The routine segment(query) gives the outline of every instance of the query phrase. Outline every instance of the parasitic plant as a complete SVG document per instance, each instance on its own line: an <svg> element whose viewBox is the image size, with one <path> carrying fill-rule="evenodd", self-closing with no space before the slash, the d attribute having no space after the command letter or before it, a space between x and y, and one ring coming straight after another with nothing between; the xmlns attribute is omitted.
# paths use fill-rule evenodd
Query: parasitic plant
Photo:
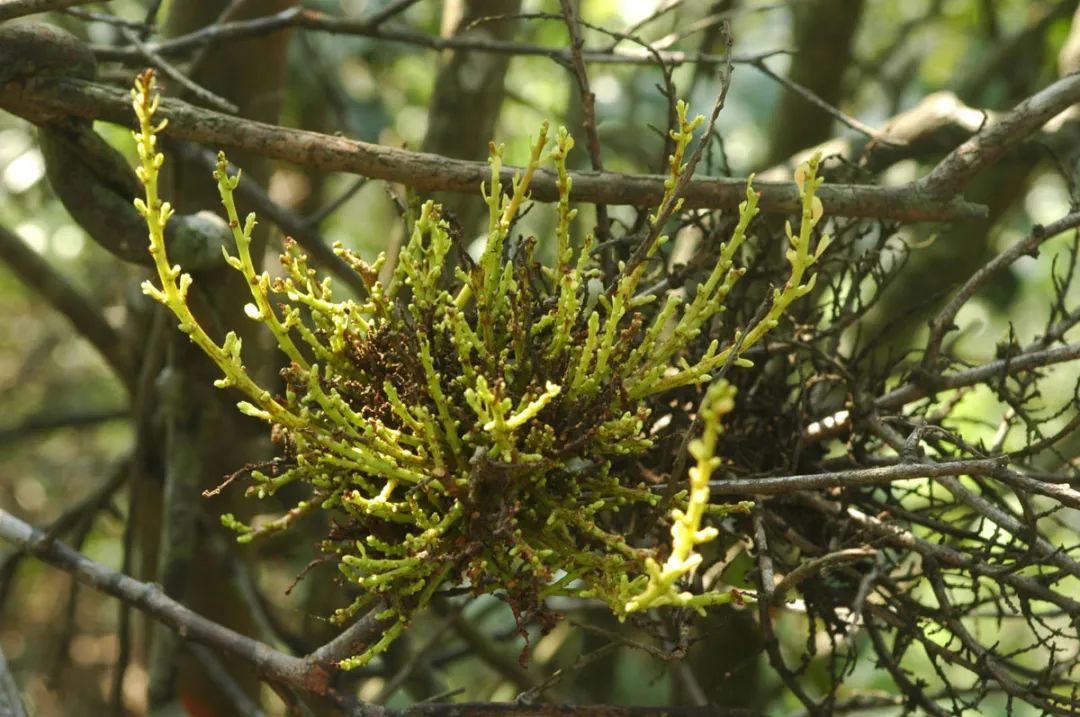
<svg viewBox="0 0 1080 717"><path fill-rule="evenodd" d="M720 459L713 454L722 417L734 407L734 388L711 377L726 364L750 365L741 355L775 327L790 304L811 291L816 276L810 271L829 241L812 237L822 215L816 157L798 171L803 216L797 233L788 225L790 279L772 295L770 310L724 344L717 339L693 356L690 350L744 272L734 261L757 210L757 196L749 186L735 227L711 272L689 299L672 292L662 302L640 287L647 266L668 238L654 225L638 259L607 278L594 260L591 236L575 251L570 235L572 182L564 163L574 141L560 128L550 149L547 126L537 136L525 171L503 188L501 148L491 146L491 181L484 194L489 211L485 249L477 261L448 273L454 241L438 204L428 201L408 221L408 239L386 285L377 280L383 257L370 266L348 250L336 247L367 285L365 299L334 298L329 279L319 280L294 242L286 242L282 277L273 279L254 266L250 249L254 214L241 221L232 196L239 177L229 175L223 154L214 174L236 244L224 260L244 277L252 293L245 313L271 331L286 361L278 394L255 383L243 364L240 339L231 331L219 345L200 325L186 303L192 278L169 263L163 232L172 210L158 195L157 178L164 158L156 149L158 99L151 72L142 75L132 93L140 129L135 135L146 199L135 202L147 222L160 288L147 281L143 289L177 315L179 326L213 361L224 375L216 385L243 393L240 411L268 422L283 453L270 470L253 473L252 493L264 498L290 483L305 483L309 496L279 518L254 529L227 515L222 519L245 542L288 527L313 511L330 511L335 525L321 544L360 595L334 615L342 623L369 606L379 606L390 626L379 641L341 664L344 669L361 665L383 650L441 587L460 586L506 599L521 620L543 614L546 597L565 596L602 600L619 618L654 606L705 608L739 599L731 588L689 593L686 582L702 559L696 547L717 536L707 519L749 506L710 504L708 482ZM690 484L671 498L669 546L639 539L625 531L629 516L656 516L663 499L630 460L653 447L646 423L658 398L678 388L711 382L701 409L703 436L691 443ZM553 162L558 184L554 267L534 261L535 239L511 243L511 230L538 166ZM689 120L681 102L663 205L673 200L685 152L702 117Z"/></svg>

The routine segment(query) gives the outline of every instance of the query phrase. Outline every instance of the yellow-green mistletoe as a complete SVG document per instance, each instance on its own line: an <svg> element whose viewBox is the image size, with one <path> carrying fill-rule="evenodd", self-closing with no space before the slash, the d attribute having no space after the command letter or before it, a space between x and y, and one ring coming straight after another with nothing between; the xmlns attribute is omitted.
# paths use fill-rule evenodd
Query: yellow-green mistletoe
<svg viewBox="0 0 1080 717"><path fill-rule="evenodd" d="M223 516L244 542L285 528L314 510L334 511L336 527L322 544L361 595L334 616L342 623L367 606L380 605L394 624L380 642L341 666L360 666L387 646L441 586L463 586L502 597L525 619L543 611L545 598L558 595L603 600L618 617L657 606L704 608L733 600L729 590L688 593L685 580L702 560L695 548L717 535L705 517L748 507L710 505L708 482L720 459L713 454L722 416L733 409L733 389L723 380L711 384L702 407L703 436L693 444L689 487L675 495L669 546L638 545L624 533L629 515L650 514L661 499L628 460L651 449L645 425L656 397L679 387L707 383L726 362L749 365L740 355L776 326L789 305L814 287L813 267L828 239L812 244L813 230L822 217L816 159L801 168L802 220L797 234L788 226L790 279L775 292L765 318L723 344L716 339L698 356L688 352L744 272L734 262L757 210L757 196L749 187L735 228L710 274L687 299L673 292L660 303L640 286L648 264L668 238L661 232L640 254L646 258L605 278L593 259L591 235L576 251L570 237L572 180L564 164L573 139L561 128L549 148L548 127L541 129L524 172L504 188L501 184L501 149L492 146L486 245L480 260L447 276L452 237L439 205L428 201L408 223L409 238L386 286L377 280L384 257L369 265L340 245L336 250L365 281L366 298L335 298L329 279L319 280L294 242L286 242L283 278L271 278L254 266L250 250L254 214L241 220L232 197L239 177L229 176L223 154L214 173L235 241L235 254L224 257L252 289L246 315L269 328L285 358L281 389L258 386L243 365L241 340L231 331L220 345L206 334L185 302L192 278L168 262L163 230L172 210L158 197L157 178L164 158L157 152L153 76L147 72L131 93L141 129L135 134L146 198L136 204L146 219L160 288L147 281L143 289L177 315L180 327L223 371L217 386L236 388L244 397L239 410L272 424L286 451L273 475L255 473L252 492L266 497L288 483L305 483L310 496L278 519L255 529ZM527 197L531 176L547 160L553 161L559 184L554 266L541 266L533 257L535 241L521 241L508 260L511 225ZM698 117L688 121L686 104L680 102L665 203L671 200Z"/></svg>

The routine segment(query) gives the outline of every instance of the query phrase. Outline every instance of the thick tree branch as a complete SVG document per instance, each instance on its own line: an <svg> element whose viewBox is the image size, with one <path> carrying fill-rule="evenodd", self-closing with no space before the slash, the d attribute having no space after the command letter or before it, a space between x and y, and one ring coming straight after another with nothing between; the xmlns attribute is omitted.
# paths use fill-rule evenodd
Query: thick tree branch
<svg viewBox="0 0 1080 717"><path fill-rule="evenodd" d="M370 612L334 640L305 658L292 657L202 617L165 595L159 586L140 582L89 559L0 508L0 538L72 575L80 582L123 601L177 631L183 638L252 663L264 677L296 686L317 694L328 694L331 690L329 683L336 662L372 640L384 624ZM353 708L353 714L369 717L721 717L750 717L753 713L742 710L726 710L714 707L618 707L599 705L531 706L511 703L457 704L432 703L397 709L365 705Z"/></svg>
<svg viewBox="0 0 1080 717"><path fill-rule="evenodd" d="M921 189L931 196L946 197L955 195L975 176L998 161L1001 157L1045 124L1049 120L1080 100L1080 72L1063 78L1025 100L990 126L956 148L927 175L916 182Z"/></svg>
<svg viewBox="0 0 1080 717"><path fill-rule="evenodd" d="M178 632L182 637L249 662L265 677L296 686L317 694L329 693L331 675L336 669L334 662L350 654L349 650L376 637L382 623L373 619L363 618L339 638L306 658L292 657L207 619L167 596L158 585L140 582L89 559L0 508L0 538L46 562L74 576L79 582L123 601Z"/></svg>
<svg viewBox="0 0 1080 717"><path fill-rule="evenodd" d="M348 172L404 184L423 190L478 194L490 171L487 163L458 160L246 120L206 110L175 100L164 100L158 115L170 121L164 134L230 150L241 150L323 171ZM0 89L0 106L41 125L66 116L101 119L133 127L134 121L127 92L75 78L42 77L28 82L12 82ZM831 216L888 218L908 221L977 219L984 216L985 208L958 200L929 198L912 185L892 188L854 185L823 185L818 194ZM663 195L665 177L654 175L630 175L608 172L573 172L574 200L615 205L655 206ZM698 178L688 183L684 192L685 208L735 209L745 197L746 180L719 178ZM793 182L758 182L753 186L761 195L760 210L775 213L795 213L799 211L798 189ZM556 175L550 171L537 171L530 186L533 199L544 202L557 200ZM502 176L507 183L519 168L505 166Z"/></svg>
<svg viewBox="0 0 1080 717"><path fill-rule="evenodd" d="M96 0L0 0L0 22L28 15L50 11L58 10L74 6L89 4Z"/></svg>

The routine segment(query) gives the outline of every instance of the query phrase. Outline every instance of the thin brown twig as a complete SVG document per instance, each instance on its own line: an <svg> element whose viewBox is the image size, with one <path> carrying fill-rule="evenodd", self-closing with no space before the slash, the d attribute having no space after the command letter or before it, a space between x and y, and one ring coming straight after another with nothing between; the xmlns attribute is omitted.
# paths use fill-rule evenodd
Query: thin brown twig
<svg viewBox="0 0 1080 717"><path fill-rule="evenodd" d="M793 570L784 576L780 582L776 584L772 592L771 601L774 605L781 604L785 601L787 595L805 580L838 565L873 557L877 553L874 549L867 547L861 547L836 551L800 564Z"/></svg>
<svg viewBox="0 0 1080 717"><path fill-rule="evenodd" d="M235 104L203 87L196 83L180 70L141 40L135 32L126 28L121 28L122 35L144 54L145 58L165 75L182 86L196 98L212 108L231 114L236 114L239 109Z"/></svg>
<svg viewBox="0 0 1080 717"><path fill-rule="evenodd" d="M588 152L592 169L596 171L604 171L597 126L595 104L595 95L591 90L589 78L582 55L584 40L581 33L580 18L574 4L575 0L560 0L563 16L570 38L571 66L577 83L582 109L582 125L586 135ZM600 241L606 241L609 237L610 229L606 205L597 203L596 207L597 223L597 235Z"/></svg>
<svg viewBox="0 0 1080 717"><path fill-rule="evenodd" d="M766 65L764 60L759 60L749 64L771 79L777 82L787 89L803 97L806 101L822 110L843 124L863 134L881 144L893 146L899 144L886 134L872 127L845 113L825 100L808 88L783 75L774 72Z"/></svg>
<svg viewBox="0 0 1080 717"><path fill-rule="evenodd" d="M1067 344L1050 349L1027 351L1013 356L992 361L970 368L943 375L924 376L918 380L906 382L885 394L873 399L872 406L877 411L895 411L914 401L933 396L944 391L986 383L991 380L1080 359L1080 344ZM851 428L851 410L845 409L823 419L816 421L803 431L802 441L806 443L821 441L841 435Z"/></svg>
<svg viewBox="0 0 1080 717"><path fill-rule="evenodd" d="M183 649L195 658L211 681L228 699L233 710L232 714L238 717L266 717L266 713L247 695L243 688L230 676L226 667L217 656L208 648L201 644L188 642L183 645Z"/></svg>
<svg viewBox="0 0 1080 717"><path fill-rule="evenodd" d="M711 140L718 117L724 106L731 83L732 69L730 54L732 39L730 29L725 25L724 35L727 51L725 55L729 60L723 65L724 69L720 79L720 88L709 117L706 121L705 130L693 152L685 164L685 170L679 168L678 178L665 204L659 207L648 234L635 250L634 254L627 263L627 271L644 260L646 253L655 241L665 229L665 225L677 208L685 205L689 208L686 197L695 170Z"/></svg>
<svg viewBox="0 0 1080 717"><path fill-rule="evenodd" d="M426 48L434 51L463 50L520 56L534 56L547 57L564 65L571 63L571 54L566 48L504 41L468 36L440 36L404 30L389 30L381 27L378 14L368 18L338 18L296 6L275 14L253 19L210 25L188 34L151 44L150 48L165 56L183 53L208 43L259 36L291 28L298 28L312 31L365 37ZM662 60L665 64L678 65L691 63L712 66L726 63L728 58L717 55L676 51L664 51L658 56L641 49L610 52L582 49L582 58L586 63L648 65ZM139 61L138 49L96 45L91 47L98 59L134 63ZM736 64L748 64L779 54L786 54L786 49L767 52L733 56L729 59Z"/></svg>
<svg viewBox="0 0 1080 717"><path fill-rule="evenodd" d="M1080 226L1080 212L1073 212L1045 226L1038 225L1025 237L997 255L971 275L930 323L930 331L923 360L923 367L929 369L936 366L944 337L949 330L956 328L953 323L960 310L989 279L1022 256L1034 253L1042 243L1068 230Z"/></svg>
<svg viewBox="0 0 1080 717"><path fill-rule="evenodd" d="M802 490L823 490L831 488L845 488L872 485L882 485L901 480L969 475L993 475L1008 463L1008 458L995 458L951 461L938 463L917 464L905 463L889 466L810 474L710 481L710 492L714 495L780 495Z"/></svg>
<svg viewBox="0 0 1080 717"><path fill-rule="evenodd" d="M403 13L411 6L417 4L418 0L395 0L382 9L364 19L372 28L377 28L387 21Z"/></svg>
<svg viewBox="0 0 1080 717"><path fill-rule="evenodd" d="M113 408L86 408L64 413L45 412L27 417L12 427L0 428L0 446L21 440L33 434L67 428L91 426L107 422L130 418L130 409L121 407Z"/></svg>
<svg viewBox="0 0 1080 717"><path fill-rule="evenodd" d="M316 223L301 217L276 201L248 175L240 172L240 180L236 192L242 202L247 203L259 216L272 222L287 236L293 239L321 266L328 270L360 296L366 296L367 289L359 275L340 257L333 250L319 231ZM212 153L187 143L171 143L173 147L187 160L197 162L211 171L216 167L216 159ZM230 173L237 176L237 169L230 164Z"/></svg>

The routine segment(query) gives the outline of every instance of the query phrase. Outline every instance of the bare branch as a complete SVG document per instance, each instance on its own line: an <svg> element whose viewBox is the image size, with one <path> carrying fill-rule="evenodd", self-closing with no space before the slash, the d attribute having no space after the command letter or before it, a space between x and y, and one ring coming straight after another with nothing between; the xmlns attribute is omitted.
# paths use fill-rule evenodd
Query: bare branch
<svg viewBox="0 0 1080 717"><path fill-rule="evenodd" d="M589 77L582 56L584 41L581 32L581 19L575 6L574 0L560 0L561 9L571 42L571 66L578 85L583 117L582 125L586 135L588 151L592 169L598 171L604 170L597 127L595 107L595 95L591 90ZM597 219L597 233L602 241L609 239L609 221L606 207L599 203L596 207Z"/></svg>
<svg viewBox="0 0 1080 717"><path fill-rule="evenodd" d="M165 134L225 149L245 151L323 171L348 172L404 184L423 190L477 194L491 171L486 163L458 160L246 120L203 109L175 100L164 100L158 115L169 120ZM41 77L29 83L12 82L0 89L0 106L41 125L71 115L134 126L128 93L106 86L72 78ZM966 220L984 217L986 208L957 200L929 198L911 185L897 187L826 184L817 193L832 216L870 217L909 220ZM655 206L663 196L665 176L653 175L630 175L608 172L573 172L574 200L612 205ZM746 180L721 178L698 178L688 183L683 194L685 208L735 209L745 197ZM790 214L799 212L798 188L791 182L756 182L753 188L761 194L759 208L765 212ZM530 186L533 200L549 202L557 200L556 174L548 171L537 171ZM520 168L507 166L502 171L507 183Z"/></svg>
<svg viewBox="0 0 1080 717"><path fill-rule="evenodd" d="M1047 350L1028 352L1008 358L1000 359L971 368L919 383L906 383L875 400L874 404L878 409L895 410L911 402L945 390L983 383L997 377L1035 369L1080 358L1080 344L1070 344ZM925 384L932 384L931 389Z"/></svg>
<svg viewBox="0 0 1080 717"><path fill-rule="evenodd" d="M892 466L867 468L812 474L710 481L710 491L715 495L776 495L801 490L816 490L885 484L900 480L965 475L992 475L1009 463L1005 458L964 460L927 464L900 464Z"/></svg>
<svg viewBox="0 0 1080 717"><path fill-rule="evenodd" d="M24 439L30 435L66 428L89 426L111 421L131 418L131 411L127 408L81 407L66 413L52 412L43 412L32 415L12 426L0 429L0 446Z"/></svg>
<svg viewBox="0 0 1080 717"><path fill-rule="evenodd" d="M96 0L0 0L0 22L28 15L62 9L73 6L89 4Z"/></svg>
<svg viewBox="0 0 1080 717"><path fill-rule="evenodd" d="M296 686L317 694L328 694L331 674L336 668L329 660L344 657L343 648L372 640L373 632L363 633L364 629L377 630L379 623L358 621L364 628L351 628L334 641L306 658L292 657L207 619L167 596L158 585L140 582L89 559L0 508L0 538L52 565L73 575L79 582L119 599L175 630L185 638L249 662L265 677Z"/></svg>
<svg viewBox="0 0 1080 717"><path fill-rule="evenodd" d="M273 200L267 192L247 174L236 172L236 168L230 165L230 171L241 178L235 193L261 217L274 223L285 235L294 239L317 263L330 271L360 296L366 295L367 290L362 280L352 268L336 254L318 230L316 221L306 220L298 216L288 208ZM198 162L207 168L208 175L216 168L216 158L212 153L186 143L173 143L175 148L186 160Z"/></svg>
<svg viewBox="0 0 1080 717"><path fill-rule="evenodd" d="M843 124L872 139L887 145L893 145L894 141L885 133L874 128L845 113L819 96L815 92L783 75L773 72L765 63L764 59L749 63L755 68L790 91L800 96L811 104L817 107Z"/></svg>
<svg viewBox="0 0 1080 717"><path fill-rule="evenodd" d="M266 717L265 713L251 699L240 685L230 676L226 667L211 650L202 645L194 643L186 643L183 648L188 652L200 663L205 673L210 679L229 699L235 714L239 717Z"/></svg>
<svg viewBox="0 0 1080 717"><path fill-rule="evenodd" d="M895 411L912 402L934 395L943 391L985 383L995 379L1070 361L1080 358L1080 344L1069 344L1050 349L1029 351L945 375L922 375L919 380L907 382L873 400L873 408L880 411ZM845 409L811 424L803 433L803 442L820 441L843 434L850 426L851 412Z"/></svg>
<svg viewBox="0 0 1080 717"><path fill-rule="evenodd" d="M826 554L825 556L800 564L796 569L785 575L772 591L771 601L774 605L783 603L788 593L794 589L805 580L838 565L873 557L876 553L872 548L853 548Z"/></svg>
<svg viewBox="0 0 1080 717"><path fill-rule="evenodd" d="M1022 102L992 125L962 144L941 161L930 173L918 181L919 188L931 196L944 197L956 195L975 176L994 164L1004 155L1052 118L1080 100L1080 74L1072 74L1061 79Z"/></svg>
<svg viewBox="0 0 1080 717"><path fill-rule="evenodd" d="M391 7L366 18L337 18L312 10L303 9L297 6L275 14L253 19L211 25L189 34L147 45L152 50L166 56L183 53L210 43L264 35L290 28L371 38L435 50L463 50L520 56L547 57L566 67L572 62L571 52L565 48L512 42L472 36L439 36L405 30L391 30L380 27L386 18L382 17ZM630 48L610 51L582 50L582 58L586 63L608 64L652 65L661 62L669 65L694 64L709 66L725 64L728 60L726 56L676 51L651 52L642 48ZM91 46L98 59L135 63L141 61L137 48L121 48L102 46ZM779 54L787 54L783 49L759 54L731 56L731 63L748 64Z"/></svg>
<svg viewBox="0 0 1080 717"><path fill-rule="evenodd" d="M930 333L922 366L929 368L935 365L939 356L942 342L947 332L956 328L953 322L960 309L968 302L978 289L997 273L1022 256L1033 254L1043 242L1080 225L1080 212L1074 212L1046 226L1036 226L1028 236L997 255L990 261L970 276L945 306L930 323Z"/></svg>
<svg viewBox="0 0 1080 717"><path fill-rule="evenodd" d="M712 705L701 707L630 707L599 705L528 705L513 703L429 703L394 709L381 708L376 711L369 707L364 716L377 717L755 717L755 712L743 709L726 709Z"/></svg>
<svg viewBox="0 0 1080 717"><path fill-rule="evenodd" d="M202 87L191 79L167 60L155 52L139 39L136 33L126 28L122 28L121 31L125 38L141 51L147 59L165 75L181 85L197 98L207 105L223 112L234 114L238 112L238 107L228 100Z"/></svg>

